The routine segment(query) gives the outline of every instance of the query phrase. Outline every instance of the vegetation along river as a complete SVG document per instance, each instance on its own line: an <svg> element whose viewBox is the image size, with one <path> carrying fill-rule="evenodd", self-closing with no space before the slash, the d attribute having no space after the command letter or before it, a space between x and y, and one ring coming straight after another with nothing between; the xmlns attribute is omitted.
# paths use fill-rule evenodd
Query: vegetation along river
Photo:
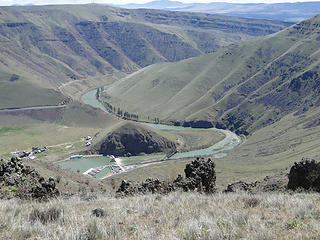
<svg viewBox="0 0 320 240"><path fill-rule="evenodd" d="M170 159L179 159L193 157L214 155L218 156L222 156L222 152L229 150L240 144L241 138L231 131L213 128L209 128L208 131L218 131L222 132L225 136L225 138L211 146L203 149L184 152L174 154ZM69 161L61 162L59 165L64 168L68 168L72 170L79 170L84 173L87 169L92 168L99 166L111 164L109 160L105 157L96 157L94 158L90 158L74 159ZM140 164L149 160L161 160L166 156L163 154L153 154L149 155L128 157L121 157L121 164L124 166L130 166ZM102 110L108 114L112 114L104 107L102 103L97 100L96 95L96 90L92 90L85 94L81 98L82 102L91 106ZM190 127L173 126L169 125L148 123L140 122L140 123L156 129L163 130L180 130L178 131L190 130ZM94 177L102 177L110 173L110 169L106 168Z"/></svg>

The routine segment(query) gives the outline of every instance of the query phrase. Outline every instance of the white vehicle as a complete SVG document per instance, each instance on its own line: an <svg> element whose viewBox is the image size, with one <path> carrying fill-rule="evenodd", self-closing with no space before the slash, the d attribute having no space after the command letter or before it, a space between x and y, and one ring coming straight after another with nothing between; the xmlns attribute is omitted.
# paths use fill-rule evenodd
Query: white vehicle
<svg viewBox="0 0 320 240"><path fill-rule="evenodd" d="M91 142L86 142L86 146L90 146L91 144Z"/></svg>

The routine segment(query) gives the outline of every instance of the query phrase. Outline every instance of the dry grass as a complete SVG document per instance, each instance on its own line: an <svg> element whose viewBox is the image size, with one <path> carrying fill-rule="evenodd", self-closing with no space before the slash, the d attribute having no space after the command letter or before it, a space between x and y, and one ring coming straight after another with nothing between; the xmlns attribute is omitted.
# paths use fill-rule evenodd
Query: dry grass
<svg viewBox="0 0 320 240"><path fill-rule="evenodd" d="M28 202L22 202L18 200L0 201L0 239L115 239L208 239L320 239L320 194L263 194L251 195L244 193L205 195L200 195L196 193L183 193L177 192L166 196L148 195L118 199L111 196L99 196L90 201L75 197L67 200L59 199L44 203ZM91 211L96 208L102 208L107 212L105 217L94 217ZM39 218L30 218L35 211L42 213L42 217L50 220L44 221ZM59 212L58 216L54 214L54 218L44 216L46 213L50 214L52 209Z"/></svg>

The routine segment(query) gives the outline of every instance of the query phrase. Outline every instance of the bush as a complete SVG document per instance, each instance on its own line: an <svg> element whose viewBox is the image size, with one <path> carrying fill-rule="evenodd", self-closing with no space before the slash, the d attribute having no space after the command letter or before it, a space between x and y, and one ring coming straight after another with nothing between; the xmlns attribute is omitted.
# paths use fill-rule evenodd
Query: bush
<svg viewBox="0 0 320 240"><path fill-rule="evenodd" d="M251 207L255 207L259 205L261 200L255 197L250 197L252 198L249 198L244 201L244 205L246 208Z"/></svg>
<svg viewBox="0 0 320 240"><path fill-rule="evenodd" d="M33 209L31 213L29 215L29 220L32 222L39 221L43 224L47 224L49 222L57 221L61 218L62 218L63 213L63 209L55 207L52 207L46 210Z"/></svg>

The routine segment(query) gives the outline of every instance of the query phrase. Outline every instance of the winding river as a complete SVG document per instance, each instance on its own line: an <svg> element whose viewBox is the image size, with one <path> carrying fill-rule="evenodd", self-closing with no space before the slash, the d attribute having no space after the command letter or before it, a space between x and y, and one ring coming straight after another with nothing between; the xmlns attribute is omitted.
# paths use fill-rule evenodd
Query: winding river
<svg viewBox="0 0 320 240"><path fill-rule="evenodd" d="M220 129L212 128L208 129L208 131L217 131L221 132L225 135L224 139L207 148L185 152L177 153L173 155L170 159L178 159L195 157L204 156L213 156L216 158L222 157L226 155L225 152L233 148L241 143L241 138L234 133L230 131ZM95 157L93 158L86 158L76 159L65 161L58 164L63 168L70 169L74 171L80 170L78 171L84 172L90 168L94 168L105 165L111 166L112 164L109 158L103 157ZM165 154L152 154L148 155L128 157L121 157L121 164L127 168L127 170L131 166L139 165L149 163L153 161L158 161L162 160L165 156ZM92 90L84 94L81 98L82 102L96 108L98 108L107 113L114 116L114 114L109 112L96 98L96 90ZM190 130L190 127L186 128L186 127L166 125L162 124L156 124L140 122L140 124L146 125L153 128L161 130L174 130L183 131L187 129ZM110 173L110 169L107 168L94 176L97 178L103 178Z"/></svg>
<svg viewBox="0 0 320 240"><path fill-rule="evenodd" d="M219 131L223 133L226 137L219 142L207 148L174 154L171 158L174 159L178 159L190 157L204 156L213 155L229 150L236 146L240 144L241 138L237 135L231 131L214 128L211 128L207 131ZM96 90L93 90L83 95L81 99L83 103L90 105L96 108L99 108L105 112L112 115L96 98ZM186 129L190 129L190 127L186 128L185 127L175 126L160 124L144 123L142 122L140 123L156 129L163 130L178 130L182 131Z"/></svg>

